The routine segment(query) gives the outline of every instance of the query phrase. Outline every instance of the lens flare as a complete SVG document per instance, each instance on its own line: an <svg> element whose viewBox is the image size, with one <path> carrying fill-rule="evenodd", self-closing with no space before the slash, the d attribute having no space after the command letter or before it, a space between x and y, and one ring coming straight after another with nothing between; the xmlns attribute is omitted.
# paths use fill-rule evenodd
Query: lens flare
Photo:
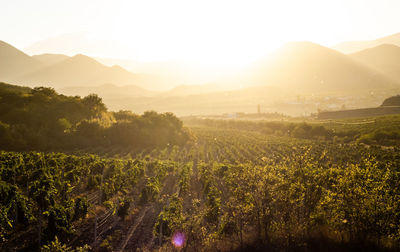
<svg viewBox="0 0 400 252"><path fill-rule="evenodd" d="M184 234L180 232L176 232L173 236L172 238L172 242L173 244L176 248L180 248L183 247L185 240L185 236Z"/></svg>

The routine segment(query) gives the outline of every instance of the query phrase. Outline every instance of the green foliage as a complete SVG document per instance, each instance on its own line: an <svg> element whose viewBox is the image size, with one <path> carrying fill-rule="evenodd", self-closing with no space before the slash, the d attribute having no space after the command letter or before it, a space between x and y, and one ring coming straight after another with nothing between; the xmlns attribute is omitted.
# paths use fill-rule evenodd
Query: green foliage
<svg viewBox="0 0 400 252"><path fill-rule="evenodd" d="M400 157L397 149L367 148L361 145L347 145L335 142L324 142L304 140L296 141L292 138L280 138L266 137L262 134L222 129L198 128L194 131L201 142L195 152L199 162L193 165L189 194L182 194L184 199L196 200L196 205L183 207L183 223L177 226L182 226L190 237L192 244L189 250L199 246L212 250L216 249L227 250L235 243L227 240L237 240L241 247L250 242L277 250L310 249L316 244L329 241L345 248L358 244L368 247L387 248L395 249L399 244L399 191L396 185L400 180L398 168ZM319 127L299 125L303 132L325 131ZM179 185L183 185L185 171L181 168L178 172ZM232 244L222 249L217 244ZM158 230L161 222L159 220L154 232ZM295 124L292 134L297 128Z"/></svg>
<svg viewBox="0 0 400 252"><path fill-rule="evenodd" d="M183 205L183 200L175 194L169 200L159 215L153 231L155 235L160 235L160 229L163 236L172 236L173 232L177 230L181 227L183 219L182 212L183 208L182 203Z"/></svg>
<svg viewBox="0 0 400 252"><path fill-rule="evenodd" d="M169 240L176 231L180 231L186 235L185 250L194 251L199 248L210 251L225 251L237 249L246 249L246 243L260 250L285 251L311 251L332 245L332 250L374 249L379 250L397 250L400 246L400 153L397 147L388 148L376 145L381 138L387 138L391 129L395 129L396 122L382 126L381 121L377 120L376 136L371 138L372 144L368 146L352 141L360 136L374 132L370 125L358 131L354 126L349 126L346 132L339 137L339 125L287 124L286 132L277 129L270 135L257 131L204 127L191 129L197 140L193 145L166 145L159 148L135 149L126 154L125 148L117 149L111 144L108 149L98 146L109 158L103 158L93 155L76 156L59 153L21 153L0 151L0 238L5 245L0 244L1 249L8 248L15 236L31 247L37 242L35 234L41 230L43 244L57 248L68 249L69 242L89 229L85 217L96 211L99 216L111 216L115 213L123 218L131 213L127 210L133 205L141 213L146 224L140 232L146 232L146 227L161 238L163 248L169 249ZM120 222L115 226L107 226L107 217L98 225L108 231L100 230L99 242L94 249L112 251L119 238L114 235L124 222ZM164 116L148 112L143 117L123 113L118 116L128 123L146 119L146 128L159 122L166 123ZM89 238L82 236L84 243L93 242L91 233ZM171 123L179 127L179 122L171 119ZM352 138L347 142L342 140L342 136ZM105 204L110 208L103 213ZM329 140L334 132L336 139ZM80 230L74 235L74 227ZM152 209L145 213L141 211Z"/></svg>
<svg viewBox="0 0 400 252"><path fill-rule="evenodd" d="M276 135L280 136L284 135L291 136L296 138L311 139L317 139L330 140L335 135L334 132L328 129L322 125L312 125L304 122L302 123L277 122L271 121L262 121L256 122L250 121L228 120L197 119L192 119L187 122L194 125L196 125L239 130L253 131L257 131L267 135Z"/></svg>
<svg viewBox="0 0 400 252"><path fill-rule="evenodd" d="M220 198L221 193L216 187L212 186L211 186L208 193L207 194L207 198L206 205L208 209L207 210L206 216L205 216L208 222L213 223L217 223L219 218L220 210L221 199Z"/></svg>
<svg viewBox="0 0 400 252"><path fill-rule="evenodd" d="M306 139L324 141L333 141L345 143L353 142L378 145L393 146L400 146L400 118L397 114L392 116L384 116L372 118L349 119L333 121L316 121L302 122L294 121L290 122L266 121L223 120L203 119L194 119L186 120L190 125L201 126L205 126L215 128L222 128L231 130L252 131L256 131L266 135L287 136L302 139Z"/></svg>
<svg viewBox="0 0 400 252"><path fill-rule="evenodd" d="M183 195L189 192L190 186L189 182L190 178L192 163L187 163L189 164L184 165L181 170L179 176L179 191L180 195Z"/></svg>
<svg viewBox="0 0 400 252"><path fill-rule="evenodd" d="M10 129L10 127L9 125L4 123L0 121L0 147L2 148L6 148L8 143L12 141Z"/></svg>
<svg viewBox="0 0 400 252"><path fill-rule="evenodd" d="M397 218L393 211L398 211L400 206L399 199L399 189L391 186L399 177L399 173L388 165L382 167L372 158L365 158L361 164L356 164L346 169L336 169L337 177L334 183L326 191L324 201L321 202L327 222L330 226L347 234L351 240L358 239L362 241L378 239L384 237L390 237L398 239L400 219Z"/></svg>
<svg viewBox="0 0 400 252"><path fill-rule="evenodd" d="M29 242L35 243L37 240L28 240L33 238L32 232L40 232L42 242L51 241L57 236L63 241L67 241L74 236L73 222L79 221L86 218L90 206L88 198L90 195L92 203L99 203L98 191L88 193L87 190L90 179L97 176L99 179L96 188L105 191L109 190L112 195L125 192L144 175L141 162L123 160L103 159L93 155L77 156L55 153L47 154L34 152L26 153L17 153L0 151L0 238L5 244L19 233L28 232L22 237L24 246L33 246ZM1 249L5 248L0 245Z"/></svg>
<svg viewBox="0 0 400 252"><path fill-rule="evenodd" d="M377 144L386 146L390 146L397 145L400 141L400 130L391 130L381 129L377 129L373 131L373 132L361 135L358 140L358 142L368 144Z"/></svg>
<svg viewBox="0 0 400 252"><path fill-rule="evenodd" d="M88 114L89 118L97 118L101 116L101 112L102 113L107 111L106 107L102 101L102 98L95 94L89 94L89 95L85 97L82 99L82 103L84 106L86 110L87 116Z"/></svg>
<svg viewBox="0 0 400 252"><path fill-rule="evenodd" d="M86 197L79 197L75 199L74 206L74 212L73 219L74 221L77 220L85 218L88 212L89 206L89 204Z"/></svg>
<svg viewBox="0 0 400 252"><path fill-rule="evenodd" d="M49 210L44 213L47 215L47 230L46 234L48 235L49 239L53 239L54 236L58 235L61 237L66 237L72 233L72 225L73 209L73 205L71 201L65 203L62 205L56 204L51 206Z"/></svg>
<svg viewBox="0 0 400 252"><path fill-rule="evenodd" d="M111 252L113 247L112 246L112 236L110 235L105 238L107 239L104 239L100 245L100 251L103 252Z"/></svg>
<svg viewBox="0 0 400 252"><path fill-rule="evenodd" d="M155 200L159 194L161 185L159 180L155 177L150 177L146 178L147 182L140 195L140 200L141 204L145 204L149 202L151 202Z"/></svg>
<svg viewBox="0 0 400 252"><path fill-rule="evenodd" d="M56 236L54 240L49 242L47 245L43 245L40 250L42 252L87 252L91 251L91 247L90 246L86 244L83 246L73 249L69 247L65 244L62 244L59 240L57 236Z"/></svg>
<svg viewBox="0 0 400 252"><path fill-rule="evenodd" d="M108 147L113 146L128 148L160 147L170 145L183 145L191 140L191 135L178 118L171 113L159 114L153 111L149 111L140 116L128 111L108 112L101 98L94 93L82 98L60 95L53 88L39 87L31 89L27 93L5 86L0 85L0 148L8 150L73 150L77 148L86 148L94 146Z"/></svg>
<svg viewBox="0 0 400 252"><path fill-rule="evenodd" d="M48 245L44 245L41 249L41 252L72 252L74 251L72 248L68 247L64 244L63 244L59 241L57 235L54 240L54 241L49 242L49 244Z"/></svg>

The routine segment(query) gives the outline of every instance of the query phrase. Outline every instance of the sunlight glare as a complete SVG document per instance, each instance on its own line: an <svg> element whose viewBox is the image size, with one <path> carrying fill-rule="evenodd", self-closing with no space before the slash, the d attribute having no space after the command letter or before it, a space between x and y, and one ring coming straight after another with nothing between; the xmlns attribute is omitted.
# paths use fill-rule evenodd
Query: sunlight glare
<svg viewBox="0 0 400 252"><path fill-rule="evenodd" d="M114 21L113 39L130 46L132 56L141 61L174 60L211 64L244 65L253 61L261 55L265 55L283 44L292 40L300 40L312 38L318 42L330 43L332 34L325 29L335 24L347 21L343 19L334 19L327 22L323 10L339 8L341 4L320 4L317 0L299 1L208 1L183 1L179 0L169 1L156 1L124 1ZM315 6L319 6L319 12L315 12Z"/></svg>

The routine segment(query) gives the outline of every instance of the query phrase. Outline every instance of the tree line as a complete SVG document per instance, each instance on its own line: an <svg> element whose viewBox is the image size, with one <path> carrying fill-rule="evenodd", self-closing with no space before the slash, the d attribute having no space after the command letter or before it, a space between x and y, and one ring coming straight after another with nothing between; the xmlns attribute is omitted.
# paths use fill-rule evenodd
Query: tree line
<svg viewBox="0 0 400 252"><path fill-rule="evenodd" d="M85 97L60 95L52 88L44 87L26 88L0 83L0 148L7 150L55 150L62 151L79 149L92 146L117 146L135 148L159 147L169 145L182 145L191 139L191 134L183 125L181 121L172 113L166 113L162 114L151 111L145 112L142 116L129 111L109 112L99 95L91 94Z"/></svg>

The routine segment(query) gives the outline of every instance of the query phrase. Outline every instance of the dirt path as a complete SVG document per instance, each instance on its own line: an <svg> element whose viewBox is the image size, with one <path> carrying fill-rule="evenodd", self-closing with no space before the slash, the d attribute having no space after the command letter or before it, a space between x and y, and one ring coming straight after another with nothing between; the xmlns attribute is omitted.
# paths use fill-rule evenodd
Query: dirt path
<svg viewBox="0 0 400 252"><path fill-rule="evenodd" d="M152 205L147 205L149 206L144 207L139 215L140 216L136 219L134 224L129 230L126 237L123 240L116 250L117 251L124 251L125 248L134 233L139 225L141 224L143 219L147 212L148 211L152 208Z"/></svg>

